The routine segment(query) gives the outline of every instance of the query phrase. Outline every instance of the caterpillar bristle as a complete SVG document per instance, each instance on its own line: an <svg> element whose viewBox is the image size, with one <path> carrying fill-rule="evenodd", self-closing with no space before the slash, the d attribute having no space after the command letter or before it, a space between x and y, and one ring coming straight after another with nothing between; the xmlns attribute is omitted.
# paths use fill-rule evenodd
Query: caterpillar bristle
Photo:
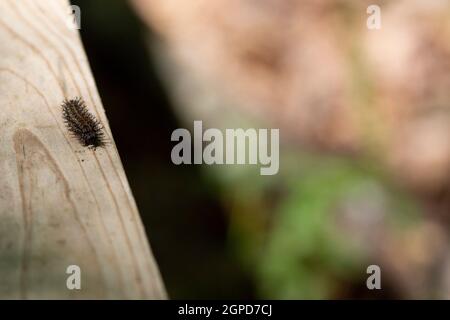
<svg viewBox="0 0 450 320"><path fill-rule="evenodd" d="M84 146L94 150L99 147L105 147L107 143L103 130L104 128L100 122L89 112L83 99L79 97L72 99L65 99L62 103L62 115L64 123L71 134Z"/></svg>

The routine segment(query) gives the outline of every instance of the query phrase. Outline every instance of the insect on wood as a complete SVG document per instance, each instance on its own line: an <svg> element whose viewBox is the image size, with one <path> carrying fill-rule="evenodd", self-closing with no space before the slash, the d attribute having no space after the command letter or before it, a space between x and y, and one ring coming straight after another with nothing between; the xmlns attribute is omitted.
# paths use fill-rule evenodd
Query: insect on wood
<svg viewBox="0 0 450 320"><path fill-rule="evenodd" d="M103 127L99 121L89 112L83 99L79 97L72 99L65 99L62 104L62 112L64 121L68 129L78 140L83 146L94 149L94 150L99 147L106 147L106 142Z"/></svg>

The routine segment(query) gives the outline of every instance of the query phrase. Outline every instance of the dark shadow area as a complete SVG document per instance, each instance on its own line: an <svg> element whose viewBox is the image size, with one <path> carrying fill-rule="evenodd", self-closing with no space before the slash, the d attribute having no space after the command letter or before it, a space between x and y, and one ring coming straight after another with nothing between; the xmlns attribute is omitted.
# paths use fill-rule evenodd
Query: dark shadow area
<svg viewBox="0 0 450 320"><path fill-rule="evenodd" d="M172 131L180 126L174 116L166 93L155 71L146 46L147 32L125 1L96 1L79 0L71 2L81 8L81 33L84 45L129 182L134 195L156 259L163 277L170 298L250 298L254 295L249 279L229 255L226 246L227 225L223 209L210 190L212 186L206 182L198 167L192 166L177 167L171 163L170 154L173 145L170 139Z"/></svg>

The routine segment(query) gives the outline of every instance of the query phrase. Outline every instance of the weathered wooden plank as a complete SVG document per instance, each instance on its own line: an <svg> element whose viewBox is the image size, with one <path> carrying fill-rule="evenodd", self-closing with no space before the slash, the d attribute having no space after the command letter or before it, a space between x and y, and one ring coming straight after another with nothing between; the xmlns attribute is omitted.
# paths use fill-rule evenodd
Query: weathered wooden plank
<svg viewBox="0 0 450 320"><path fill-rule="evenodd" d="M109 127L108 122L77 31L67 27L69 4L66 0L0 0L0 258L0 298L63 298L165 298L165 291L153 257ZM84 99L89 109L104 125L109 144L106 148L91 150L84 147L69 133L63 122L60 106L64 98L79 97ZM78 265L81 269L81 290L69 290L66 285L68 265Z"/></svg>

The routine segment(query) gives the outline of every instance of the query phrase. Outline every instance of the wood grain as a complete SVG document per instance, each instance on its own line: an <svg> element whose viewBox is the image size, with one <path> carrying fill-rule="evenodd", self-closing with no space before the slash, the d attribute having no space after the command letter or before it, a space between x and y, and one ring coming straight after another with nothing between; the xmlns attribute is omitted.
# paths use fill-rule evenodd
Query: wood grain
<svg viewBox="0 0 450 320"><path fill-rule="evenodd" d="M154 260L130 189L77 31L67 27L69 4L66 0L0 0L0 151L0 298L15 299L85 299L158 299L167 297ZM64 98L73 98L79 96L85 100L91 113L97 117L105 128L109 146L94 151L83 147L70 135L63 122L60 105ZM66 286L68 265L78 265L81 269L81 290L68 290Z"/></svg>

